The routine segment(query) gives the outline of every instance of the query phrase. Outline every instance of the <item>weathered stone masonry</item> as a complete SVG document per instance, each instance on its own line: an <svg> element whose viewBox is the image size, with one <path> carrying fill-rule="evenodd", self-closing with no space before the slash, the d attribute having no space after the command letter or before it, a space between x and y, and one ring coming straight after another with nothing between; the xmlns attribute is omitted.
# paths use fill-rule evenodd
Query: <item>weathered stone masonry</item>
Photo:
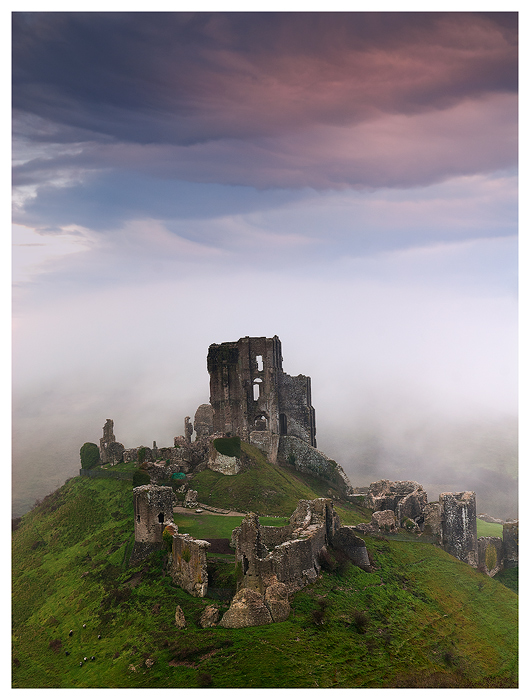
<svg viewBox="0 0 530 700"><path fill-rule="evenodd" d="M351 527L341 527L340 520L334 509L331 499L320 498L312 501L301 500L290 519L289 525L280 528L261 526L257 514L247 514L240 527L233 530L233 541L236 547L236 560L241 564L242 578L238 588L252 588L262 594L273 578L287 586L290 593L298 590L316 579L320 571L320 557L322 550L329 545L343 548L354 564L368 570L370 566L364 541L356 535Z"/></svg>
<svg viewBox="0 0 530 700"><path fill-rule="evenodd" d="M275 528L260 525L258 515L248 513L240 527L234 530L232 538L236 548L236 560L241 568L241 578L238 585L238 590L220 623L224 627L243 627L266 624L287 619L290 609L288 595L302 588L316 579L321 569L320 560L327 547L331 546L344 552L354 564L367 571L372 571L364 541L355 534L353 527L342 527L330 499L319 498L312 501L300 500L287 526Z"/></svg>
<svg viewBox="0 0 530 700"><path fill-rule="evenodd" d="M213 431L217 433L237 435L247 442L256 443L265 450L271 462L276 462L279 440L281 435L293 435L316 448L315 411L311 404L311 379L303 375L292 377L283 372L281 345L278 336L272 338L258 337L245 337L237 341L211 345L208 353L207 366L210 377L210 403L213 409Z"/></svg>
<svg viewBox="0 0 530 700"><path fill-rule="evenodd" d="M134 521L135 544L131 558L131 564L139 561L155 550L159 549L163 541L163 531L166 526L173 523L173 517L174 495L171 487L148 485L142 485L133 489Z"/></svg>

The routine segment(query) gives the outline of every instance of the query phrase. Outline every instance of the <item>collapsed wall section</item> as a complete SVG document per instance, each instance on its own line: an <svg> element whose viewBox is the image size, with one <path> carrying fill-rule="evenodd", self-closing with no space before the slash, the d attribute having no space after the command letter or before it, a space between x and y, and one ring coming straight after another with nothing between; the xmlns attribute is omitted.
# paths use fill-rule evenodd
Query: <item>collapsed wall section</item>
<svg viewBox="0 0 530 700"><path fill-rule="evenodd" d="M341 466L308 443L295 436L281 436L278 452L286 461L298 471L312 475L327 481L345 495L353 495L354 491L350 481Z"/></svg>

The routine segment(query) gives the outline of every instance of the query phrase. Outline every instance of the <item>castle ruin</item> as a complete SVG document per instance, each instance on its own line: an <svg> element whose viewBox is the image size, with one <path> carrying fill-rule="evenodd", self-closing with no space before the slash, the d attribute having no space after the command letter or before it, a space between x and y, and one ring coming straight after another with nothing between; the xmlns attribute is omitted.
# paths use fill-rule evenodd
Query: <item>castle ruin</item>
<svg viewBox="0 0 530 700"><path fill-rule="evenodd" d="M227 435L238 435L242 440L255 444L267 454L269 461L276 462L281 436L294 436L316 449L316 434L315 411L311 404L311 379L303 374L293 377L283 372L281 342L277 335L272 338L247 336L236 341L210 345L207 360L207 366L210 377L210 401L213 411L213 432Z"/></svg>
<svg viewBox="0 0 530 700"><path fill-rule="evenodd" d="M330 499L322 498L311 501L301 501L285 527L262 527L256 514L248 514L233 534L232 542L241 570L238 590L223 626L241 626L285 619L289 608L288 595L315 580L320 571L322 556L328 546L340 551L359 567L371 570L364 541L356 533L391 533L403 528L436 544L452 555L491 576L518 563L518 522L504 524L503 538L477 538L475 494L471 492L441 493L438 502L430 503L422 486L414 481L376 481L361 493L355 493L341 466L316 449L315 411L311 404L311 379L303 374L293 377L283 371L280 338L246 337L236 341L210 345L206 364L210 378L210 403L199 405L192 422L188 415L184 422L184 435L175 438L173 447L142 447L126 449L115 438L113 420L107 419L99 445L100 463L113 466L121 462L139 461L150 476L151 484L133 488L135 542L130 561L136 563L163 546L164 541L171 542L170 573L174 581L191 595L203 597L208 591L207 554L210 543L179 533L172 517L176 502L172 487L159 485L173 478L184 479L185 505L197 507L197 493L187 486L186 477L208 468L226 475L236 475L244 466L242 459L218 451L220 439L234 436L261 449L270 461L325 479L349 500L361 500L372 512L371 522L342 528ZM81 473L90 475L90 469L82 469Z"/></svg>

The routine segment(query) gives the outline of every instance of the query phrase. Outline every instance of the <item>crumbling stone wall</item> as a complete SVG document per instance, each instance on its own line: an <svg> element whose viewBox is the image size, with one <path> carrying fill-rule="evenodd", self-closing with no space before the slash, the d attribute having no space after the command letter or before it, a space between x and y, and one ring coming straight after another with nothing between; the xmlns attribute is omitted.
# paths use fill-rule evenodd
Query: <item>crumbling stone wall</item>
<svg viewBox="0 0 530 700"><path fill-rule="evenodd" d="M206 438L214 433L213 420L213 407L209 404L201 404L196 411L194 418L194 428L196 435L196 439Z"/></svg>
<svg viewBox="0 0 530 700"><path fill-rule="evenodd" d="M289 525L277 528L260 525L258 515L251 513L247 514L240 527L233 531L232 540L236 548L236 560L240 569L240 579L237 592L230 607L221 620L221 626L232 628L266 624L287 619L290 608L287 595L302 588L315 580L320 572L320 556L329 545L342 550L357 565L367 571L372 571L364 541L355 534L353 527L341 527L340 520L334 509L331 499L318 498L312 501L300 500L289 521Z"/></svg>
<svg viewBox="0 0 530 700"><path fill-rule="evenodd" d="M442 508L440 502L433 502L426 505L423 512L423 535L428 538L432 538L434 544L441 546L443 541L442 512Z"/></svg>
<svg viewBox="0 0 530 700"><path fill-rule="evenodd" d="M321 452L306 442L295 436L282 436L280 439L278 454L289 464L302 473L307 473L327 481L336 487L339 491L345 495L353 495L354 491L350 481L343 470L341 466L334 461L329 459Z"/></svg>
<svg viewBox="0 0 530 700"><path fill-rule="evenodd" d="M475 492L444 493L440 494L438 503L428 503L426 493L421 485L414 481L398 481L380 480L371 484L365 499L366 505L374 510L371 523L363 523L356 527L360 532L368 532L376 530L392 530L391 524L383 515L391 510L396 516L396 526L421 533L452 555L474 567L478 566L478 555Z"/></svg>
<svg viewBox="0 0 530 700"><path fill-rule="evenodd" d="M503 542L502 538L494 537L481 537L477 539L478 551L478 569L491 577L495 576L497 573L503 569Z"/></svg>
<svg viewBox="0 0 530 700"><path fill-rule="evenodd" d="M240 527L233 531L232 539L236 548L236 559L241 565L242 579L238 588L251 588L263 594L272 577L285 584L290 592L298 590L316 579L320 571L320 554L327 545L338 546L342 541L354 557L354 563L366 565L368 558L364 542L353 533L353 529L341 527L340 520L334 509L331 499L320 498L312 501L300 500L290 519L289 525L279 528L261 526L257 514L247 514ZM363 547L365 552L359 553Z"/></svg>
<svg viewBox="0 0 530 700"><path fill-rule="evenodd" d="M208 468L214 471L227 475L234 475L240 472L242 467L242 463L240 458L233 456L229 456L218 452L214 445L214 441L209 442L208 463Z"/></svg>
<svg viewBox="0 0 530 700"><path fill-rule="evenodd" d="M283 372L278 375L278 385L280 413L286 417L281 420L286 423L280 434L295 436L312 446L316 448L316 426L315 411L311 404L311 379L303 374L293 377Z"/></svg>
<svg viewBox="0 0 530 700"><path fill-rule="evenodd" d="M518 565L518 521L504 522L503 529L503 548L504 568L512 568Z"/></svg>
<svg viewBox="0 0 530 700"><path fill-rule="evenodd" d="M414 481L400 481L381 480L371 483L365 499L366 506L375 511L393 510L396 515L399 527L406 518L416 522L421 521L424 510L428 502L427 494L419 483Z"/></svg>
<svg viewBox="0 0 530 700"><path fill-rule="evenodd" d="M125 450L124 445L116 441L108 443L105 449L107 461L111 466L115 466L123 461L123 455Z"/></svg>
<svg viewBox="0 0 530 700"><path fill-rule="evenodd" d="M295 435L316 448L315 412L311 404L310 378L302 375L291 377L283 372L282 365L281 343L277 335L272 338L246 336L234 342L211 345L208 352L207 365L210 378L210 403L213 409L213 429L215 433L237 435L247 442L254 442L262 449L267 448L268 460L276 462L278 443L277 437L281 435Z"/></svg>
<svg viewBox="0 0 530 700"><path fill-rule="evenodd" d="M229 609L224 615L220 623L223 628L240 628L263 625L286 620L290 612L287 587L273 578L263 594L249 588L243 588L234 596Z"/></svg>
<svg viewBox="0 0 530 700"><path fill-rule="evenodd" d="M170 574L174 582L193 596L198 597L206 597L208 588L207 557L207 551L210 546L209 542L192 538L187 534L177 534L173 534L172 549L172 558Z"/></svg>
<svg viewBox="0 0 530 700"><path fill-rule="evenodd" d="M443 549L450 554L476 568L478 564L476 513L476 500L474 492L467 491L456 493L442 493L439 498L442 512Z"/></svg>

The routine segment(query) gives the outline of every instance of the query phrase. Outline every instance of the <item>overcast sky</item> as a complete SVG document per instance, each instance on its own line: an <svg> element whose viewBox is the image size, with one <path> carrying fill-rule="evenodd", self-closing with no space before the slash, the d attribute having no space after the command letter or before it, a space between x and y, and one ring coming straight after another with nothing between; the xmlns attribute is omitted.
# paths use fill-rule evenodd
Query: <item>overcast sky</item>
<svg viewBox="0 0 530 700"><path fill-rule="evenodd" d="M342 464L355 486L381 478L411 478L449 491L472 487L491 511L491 492L505 489L516 468L517 364L517 15L513 13L44 13L15 13L13 22L14 242L14 503L21 511L78 471L80 444L98 441L106 418L114 418L116 438L127 446L172 444L187 416L208 399L207 346L245 336L280 335L286 372L312 376L318 447ZM510 517L514 499L512 491L499 517Z"/></svg>

